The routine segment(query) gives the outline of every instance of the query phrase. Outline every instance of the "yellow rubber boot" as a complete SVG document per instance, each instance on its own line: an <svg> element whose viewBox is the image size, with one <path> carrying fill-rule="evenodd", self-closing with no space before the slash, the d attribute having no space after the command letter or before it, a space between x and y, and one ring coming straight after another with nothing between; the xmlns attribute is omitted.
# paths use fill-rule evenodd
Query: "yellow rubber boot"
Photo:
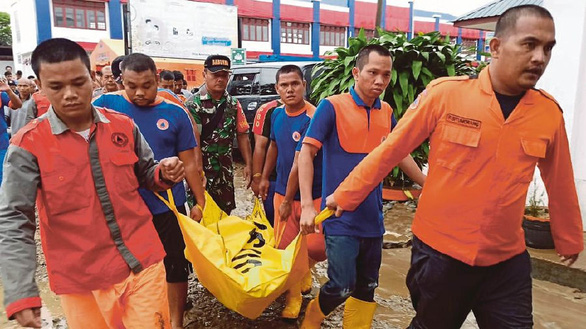
<svg viewBox="0 0 586 329"><path fill-rule="evenodd" d="M301 284L301 293L304 295L311 293L312 287L312 283L313 283L312 279L312 275L311 268L307 273L302 279Z"/></svg>
<svg viewBox="0 0 586 329"><path fill-rule="evenodd" d="M286 305L282 312L281 317L288 319L296 319L299 314L303 300L301 292L301 284L300 282L293 285L287 292L286 301Z"/></svg>
<svg viewBox="0 0 586 329"><path fill-rule="evenodd" d="M346 300L343 316L343 329L370 329L374 315L377 305L375 302L368 302L364 301L351 297Z"/></svg>
<svg viewBox="0 0 586 329"><path fill-rule="evenodd" d="M300 329L317 329L321 328L321 324L326 317L321 310L319 304L319 295L309 303L306 310L304 319L301 325Z"/></svg>

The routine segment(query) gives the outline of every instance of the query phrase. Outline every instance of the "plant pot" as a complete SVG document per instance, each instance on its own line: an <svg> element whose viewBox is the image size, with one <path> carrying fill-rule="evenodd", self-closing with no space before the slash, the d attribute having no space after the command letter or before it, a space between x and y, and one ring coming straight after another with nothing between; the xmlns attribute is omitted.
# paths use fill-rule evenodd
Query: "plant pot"
<svg viewBox="0 0 586 329"><path fill-rule="evenodd" d="M383 200L392 201L407 201L411 199L407 193L411 193L414 198L418 198L421 193L421 189L416 189L410 188L406 189L396 188L391 188L383 187L382 194Z"/></svg>
<svg viewBox="0 0 586 329"><path fill-rule="evenodd" d="M525 233L525 241L527 246L532 248L541 249L554 249L554 243L553 238L551 232L549 219L541 218L525 215L524 216L522 226Z"/></svg>

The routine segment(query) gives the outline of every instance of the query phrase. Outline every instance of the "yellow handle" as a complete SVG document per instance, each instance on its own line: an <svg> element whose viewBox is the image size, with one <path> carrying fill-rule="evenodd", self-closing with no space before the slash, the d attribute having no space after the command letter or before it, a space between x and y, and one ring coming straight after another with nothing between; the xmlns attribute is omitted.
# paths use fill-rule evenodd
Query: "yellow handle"
<svg viewBox="0 0 586 329"><path fill-rule="evenodd" d="M320 224L325 220L334 215L335 211L330 209L326 207L326 208L319 213L315 218L315 225L319 225Z"/></svg>
<svg viewBox="0 0 586 329"><path fill-rule="evenodd" d="M176 205L175 206L173 195L171 189L167 189L169 190L166 190L167 194L169 200L168 201L162 197L159 193L155 192L153 192L160 200L168 206L168 208L174 212L177 212Z"/></svg>

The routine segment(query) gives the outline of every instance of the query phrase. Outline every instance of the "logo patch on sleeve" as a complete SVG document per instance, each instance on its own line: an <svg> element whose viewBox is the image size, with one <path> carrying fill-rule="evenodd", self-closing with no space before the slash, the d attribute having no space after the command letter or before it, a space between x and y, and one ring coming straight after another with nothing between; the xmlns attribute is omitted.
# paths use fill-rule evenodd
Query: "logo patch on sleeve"
<svg viewBox="0 0 586 329"><path fill-rule="evenodd" d="M111 140L113 143L115 145L119 147L125 147L128 143L129 140L127 136L123 133L116 132L111 135Z"/></svg>
<svg viewBox="0 0 586 329"><path fill-rule="evenodd" d="M465 118L454 114L448 113L446 119L447 121L458 125L476 129L480 129L481 127L482 122L481 121L469 118Z"/></svg>
<svg viewBox="0 0 586 329"><path fill-rule="evenodd" d="M301 137L300 133L296 131L292 134L292 137L295 142L299 142L299 141Z"/></svg>

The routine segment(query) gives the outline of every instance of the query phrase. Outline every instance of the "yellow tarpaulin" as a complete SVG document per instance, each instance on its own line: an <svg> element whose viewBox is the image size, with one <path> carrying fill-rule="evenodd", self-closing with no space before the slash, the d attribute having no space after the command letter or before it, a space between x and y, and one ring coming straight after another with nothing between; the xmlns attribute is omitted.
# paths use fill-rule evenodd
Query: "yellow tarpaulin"
<svg viewBox="0 0 586 329"><path fill-rule="evenodd" d="M168 192L169 202L161 198L177 216L186 245L185 256L192 263L201 284L211 292L226 307L250 319L256 319L265 308L294 283L300 281L309 268L306 241L304 236L298 235L285 250L274 248L275 240L273 231L257 198L252 214L243 219L225 214L206 192L206 203L201 224L177 211L170 190Z"/></svg>

